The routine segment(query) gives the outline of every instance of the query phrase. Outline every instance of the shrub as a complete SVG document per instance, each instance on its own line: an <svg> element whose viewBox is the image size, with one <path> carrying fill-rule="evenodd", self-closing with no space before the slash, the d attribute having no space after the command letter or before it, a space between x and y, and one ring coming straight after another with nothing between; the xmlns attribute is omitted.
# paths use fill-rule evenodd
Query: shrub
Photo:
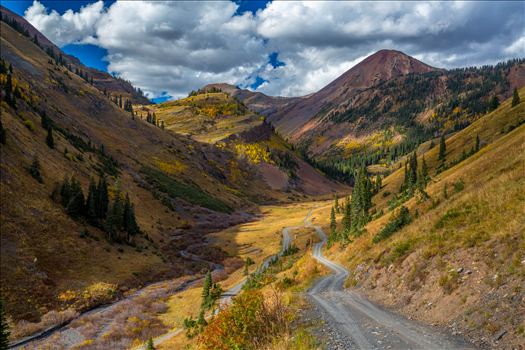
<svg viewBox="0 0 525 350"><path fill-rule="evenodd" d="M260 291L247 291L236 297L233 301L232 306L228 309L223 311L214 319L210 322L200 337L198 341L201 347L207 349L223 350L236 349L261 349L275 337L280 335L289 333L290 330L289 325L292 319L291 313L286 306L282 303L280 295L274 292L271 298L266 300Z"/></svg>
<svg viewBox="0 0 525 350"><path fill-rule="evenodd" d="M451 294L454 289L456 289L459 283L459 273L455 270L450 270L449 272L442 275L439 280L439 284L443 289L446 294Z"/></svg>
<svg viewBox="0 0 525 350"><path fill-rule="evenodd" d="M25 119L23 123L30 131L34 131L35 129L34 123L30 120L29 119Z"/></svg>
<svg viewBox="0 0 525 350"><path fill-rule="evenodd" d="M387 238L407 224L410 223L411 219L409 211L405 206L402 206L399 211L397 215L391 217L390 221L374 236L373 241L374 243L378 243L378 242Z"/></svg>
<svg viewBox="0 0 525 350"><path fill-rule="evenodd" d="M463 190L464 188L464 182L461 180L460 180L454 183L454 191L457 193Z"/></svg>

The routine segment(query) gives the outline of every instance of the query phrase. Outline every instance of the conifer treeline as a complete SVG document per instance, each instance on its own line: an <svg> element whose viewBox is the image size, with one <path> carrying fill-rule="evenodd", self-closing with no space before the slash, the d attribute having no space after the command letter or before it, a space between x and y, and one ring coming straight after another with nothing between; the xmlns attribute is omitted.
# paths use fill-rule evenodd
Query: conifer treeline
<svg viewBox="0 0 525 350"><path fill-rule="evenodd" d="M91 178L86 199L79 181L73 177L71 179L66 176L61 185L57 184L53 192L52 197L55 201L60 202L70 216L76 219L83 218L91 225L102 229L106 232L108 240L112 242L125 243L130 243L133 236L141 232L136 220L134 206L131 202L128 194L123 198L120 191L115 192L113 203L110 203L108 187L105 177L100 178L98 184Z"/></svg>
<svg viewBox="0 0 525 350"><path fill-rule="evenodd" d="M361 165L355 176L355 183L352 192L351 197L346 197L343 205L339 205L339 198L335 196L334 206L331 211L330 225L331 231L329 239L329 243L331 244L337 241L348 243L351 235L356 237L361 235L364 227L371 219L369 212L372 206L372 196L380 190L382 185L382 180L379 175L373 181L368 175L365 166ZM336 212L343 214L342 223L342 230L337 230Z"/></svg>

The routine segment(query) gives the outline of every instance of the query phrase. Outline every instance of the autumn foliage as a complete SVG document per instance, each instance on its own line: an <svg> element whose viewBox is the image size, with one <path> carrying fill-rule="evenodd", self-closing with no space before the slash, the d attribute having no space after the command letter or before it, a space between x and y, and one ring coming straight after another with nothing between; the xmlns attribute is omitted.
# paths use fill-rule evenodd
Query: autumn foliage
<svg viewBox="0 0 525 350"><path fill-rule="evenodd" d="M272 338L276 337L289 331L289 325L292 318L291 313L283 303L280 297L276 292L272 292L270 297L265 297L261 291L257 290L251 290L242 293L234 299L231 307L219 313L217 317L210 322L198 340L200 349L212 349L216 350L237 349L259 349L270 342Z"/></svg>

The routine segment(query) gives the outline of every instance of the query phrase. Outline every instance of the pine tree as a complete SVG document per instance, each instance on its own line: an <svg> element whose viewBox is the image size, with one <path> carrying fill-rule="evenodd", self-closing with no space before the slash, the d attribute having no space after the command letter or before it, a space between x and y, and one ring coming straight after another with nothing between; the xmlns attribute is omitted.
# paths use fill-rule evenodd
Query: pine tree
<svg viewBox="0 0 525 350"><path fill-rule="evenodd" d="M51 125L49 118L48 118L45 110L42 110L41 115L41 125L44 129L48 130L48 129Z"/></svg>
<svg viewBox="0 0 525 350"><path fill-rule="evenodd" d="M122 201L121 194L118 190L115 194L115 198L112 206L111 213L113 220L114 228L118 231L123 229L124 220L124 210Z"/></svg>
<svg viewBox="0 0 525 350"><path fill-rule="evenodd" d="M70 199L66 207L66 210L69 215L74 218L77 218L83 214L85 205L83 192L80 184L76 178L73 178L71 182L70 189L71 194Z"/></svg>
<svg viewBox="0 0 525 350"><path fill-rule="evenodd" d="M96 225L98 221L98 210L97 206L98 202L98 192L96 184L93 178L91 178L90 181L86 203L86 207L87 217L88 220L91 224Z"/></svg>
<svg viewBox="0 0 525 350"><path fill-rule="evenodd" d="M146 346L146 350L155 350L154 344L152 338L150 337L147 342Z"/></svg>
<svg viewBox="0 0 525 350"><path fill-rule="evenodd" d="M0 144L6 145L6 130L3 126L0 118Z"/></svg>
<svg viewBox="0 0 525 350"><path fill-rule="evenodd" d="M513 95L512 103L512 107L514 107L520 103L520 99L519 94L517 88L514 88Z"/></svg>
<svg viewBox="0 0 525 350"><path fill-rule="evenodd" d="M498 108L499 104L499 100L497 96L495 95L494 94L490 101L490 110L494 110Z"/></svg>
<svg viewBox="0 0 525 350"><path fill-rule="evenodd" d="M67 176L66 176L62 184L60 192L61 198L61 202L63 207L66 207L71 197L71 187L70 182Z"/></svg>
<svg viewBox="0 0 525 350"><path fill-rule="evenodd" d="M344 236L347 237L350 231L351 231L352 223L352 205L349 199L349 197L346 197L345 202L343 209L342 227Z"/></svg>
<svg viewBox="0 0 525 350"><path fill-rule="evenodd" d="M422 170L421 174L424 185L426 187L427 184L429 179L429 174L428 169L425 158L423 155L422 164Z"/></svg>
<svg viewBox="0 0 525 350"><path fill-rule="evenodd" d="M0 349L3 350L8 350L10 332L4 307L3 301L0 297Z"/></svg>
<svg viewBox="0 0 525 350"><path fill-rule="evenodd" d="M41 168L39 160L37 156L36 155L33 159L32 163L29 168L29 172L33 178L37 180L38 182L43 183L43 180L41 172Z"/></svg>
<svg viewBox="0 0 525 350"><path fill-rule="evenodd" d="M335 197L334 200L334 208L336 213L340 213L340 208L338 194L336 193L334 197Z"/></svg>
<svg viewBox="0 0 525 350"><path fill-rule="evenodd" d="M445 137L443 133L440 139L439 152L438 160L443 160L443 161L445 160L446 152L446 146Z"/></svg>
<svg viewBox="0 0 525 350"><path fill-rule="evenodd" d="M201 309L203 310L207 310L211 308L210 301L210 290L212 286L212 280L211 273L212 272L208 271L204 279L202 295L202 300Z"/></svg>
<svg viewBox="0 0 525 350"><path fill-rule="evenodd" d="M50 125L47 130L48 132L46 139L46 144L52 149L54 149L54 140L53 135L52 128Z"/></svg>
<svg viewBox="0 0 525 350"><path fill-rule="evenodd" d="M197 320L197 324L200 326L206 326L207 324L206 320L205 319L205 314L204 310L201 309L199 313L199 316Z"/></svg>
<svg viewBox="0 0 525 350"><path fill-rule="evenodd" d="M475 147L474 150L475 152L479 151L480 147L480 141L479 134L477 134L476 137Z"/></svg>
<svg viewBox="0 0 525 350"><path fill-rule="evenodd" d="M337 225L335 211L334 207L331 208L330 223L330 239L332 242L336 240L337 234Z"/></svg>
<svg viewBox="0 0 525 350"><path fill-rule="evenodd" d="M98 194L97 197L97 212L98 218L102 220L106 219L109 207L109 199L108 188L107 183L105 177L101 177L98 184L97 189Z"/></svg>

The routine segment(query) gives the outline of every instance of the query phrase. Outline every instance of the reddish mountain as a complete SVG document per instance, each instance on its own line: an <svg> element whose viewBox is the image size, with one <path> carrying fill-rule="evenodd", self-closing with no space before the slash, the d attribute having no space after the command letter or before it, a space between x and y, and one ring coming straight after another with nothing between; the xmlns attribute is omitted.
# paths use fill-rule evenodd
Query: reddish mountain
<svg viewBox="0 0 525 350"><path fill-rule="evenodd" d="M303 99L299 100L288 108L269 116L271 121L279 131L293 139L297 139L306 131L303 127L310 119L319 113L325 111L349 99L359 92L380 82L411 73L427 73L437 69L421 62L399 51L391 50L381 50L365 59L319 91Z"/></svg>

